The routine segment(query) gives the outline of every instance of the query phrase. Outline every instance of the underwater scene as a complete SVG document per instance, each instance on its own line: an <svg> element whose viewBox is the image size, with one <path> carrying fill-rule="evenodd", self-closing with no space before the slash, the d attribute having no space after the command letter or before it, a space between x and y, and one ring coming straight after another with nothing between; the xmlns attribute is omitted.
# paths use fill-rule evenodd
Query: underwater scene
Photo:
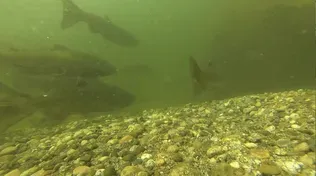
<svg viewBox="0 0 316 176"><path fill-rule="evenodd" d="M315 0L276 0L272 1L234 0L183 1L154 0L0 0L0 176L316 176L316 4Z"/></svg>

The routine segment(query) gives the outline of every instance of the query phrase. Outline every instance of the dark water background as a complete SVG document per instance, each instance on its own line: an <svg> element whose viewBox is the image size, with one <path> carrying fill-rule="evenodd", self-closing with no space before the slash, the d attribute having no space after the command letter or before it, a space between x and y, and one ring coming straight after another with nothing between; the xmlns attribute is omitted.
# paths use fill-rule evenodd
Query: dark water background
<svg viewBox="0 0 316 176"><path fill-rule="evenodd" d="M86 52L106 60L110 62L118 68L119 72L111 76L103 77L102 81L126 91L135 97L135 101L128 107L117 111L137 111L143 109L164 107L205 100L220 99L261 92L289 90L300 88L315 88L316 45L315 40L315 6L312 1L293 1L253 2L249 0L235 2L230 0L222 1L171 1L165 0L159 1L125 0L91 1L77 0L73 1L84 10L100 16L106 15L117 24L133 33L140 41L139 46L132 48L125 48L104 40L99 35L90 33L86 23L79 23L66 30L61 30L60 25L62 14L62 2L54 0L41 1L25 0L1 0L0 5L0 18L2 23L0 30L0 48L9 48L41 49L57 43L78 51ZM188 61L190 55L194 56L203 70L211 69L207 65L210 60L222 79L218 89L208 91L197 97L193 96ZM25 79L25 75L6 76L7 70L2 68L0 80L3 84L15 89L18 93L36 95L45 94L56 83L48 82L48 78ZM15 113L11 114L6 110L0 109L1 130L18 121L24 119L18 127L34 126L43 121L41 113L45 107L36 108L24 106L23 100L19 100L23 107L19 115ZM63 104L65 99L54 99L54 101L43 103L47 106L54 106L55 112L66 111L85 107L85 112L96 112L93 108L85 105L94 103L107 111L108 104L96 101L95 97L85 98L77 98L76 102L80 104L74 108L71 103ZM67 81L58 85L59 89L72 87L73 83ZM5 95L6 102L14 99ZM92 92L102 91L99 85L97 91L93 88ZM29 114L27 119L21 114ZM110 89L104 87L105 92Z"/></svg>

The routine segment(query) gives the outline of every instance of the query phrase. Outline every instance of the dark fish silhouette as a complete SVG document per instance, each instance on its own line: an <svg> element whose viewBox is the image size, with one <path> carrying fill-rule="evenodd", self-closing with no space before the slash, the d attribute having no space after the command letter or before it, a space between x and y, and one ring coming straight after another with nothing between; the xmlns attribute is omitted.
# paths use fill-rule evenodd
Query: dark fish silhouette
<svg viewBox="0 0 316 176"><path fill-rule="evenodd" d="M6 68L10 67L14 68L20 72L29 75L44 75L57 77L74 78L95 78L101 76L107 76L116 73L116 67L115 67L105 60L99 58L90 54L69 49L67 47L60 45L55 45L52 49L44 50L36 50L0 51L0 60L1 64L0 67Z"/></svg>
<svg viewBox="0 0 316 176"><path fill-rule="evenodd" d="M112 42L118 45L125 46L134 46L138 45L138 41L131 33L120 27L114 24L109 20L96 15L91 13L86 12L81 9L75 4L70 0L62 0L63 4L63 18L61 24L62 29L66 29L70 27L79 22L86 22L91 32L100 34L103 38Z"/></svg>
<svg viewBox="0 0 316 176"><path fill-rule="evenodd" d="M60 82L53 85L60 85L59 87L57 86L50 91L46 96L39 96L35 98L34 106L43 111L50 119L61 120L69 115L73 114L77 114L88 115L91 113L104 112L109 112L121 109L128 106L133 103L135 99L134 95L116 86L111 85L104 83L97 79L88 79L87 84L83 89L79 88L65 80L55 80Z"/></svg>
<svg viewBox="0 0 316 176"><path fill-rule="evenodd" d="M197 95L206 90L213 87L219 80L219 76L214 70L202 71L201 69L194 58L191 55L189 59L190 74L192 81L194 94ZM209 62L207 67L211 67L213 63Z"/></svg>
<svg viewBox="0 0 316 176"><path fill-rule="evenodd" d="M31 95L21 93L14 89L0 82L0 132L4 131L14 124L35 112L42 112L46 118L42 118L41 124L58 124L68 116L72 114L78 114L86 116L95 113L99 113L114 112L130 105L134 102L136 96L116 86L106 84L96 79L87 79L88 84L82 89L80 89L65 79L60 80L53 80L56 82L51 84L55 86L51 90L47 95L40 95L40 93ZM37 80L40 82L44 82L49 83L48 79ZM32 82L28 83L32 85Z"/></svg>

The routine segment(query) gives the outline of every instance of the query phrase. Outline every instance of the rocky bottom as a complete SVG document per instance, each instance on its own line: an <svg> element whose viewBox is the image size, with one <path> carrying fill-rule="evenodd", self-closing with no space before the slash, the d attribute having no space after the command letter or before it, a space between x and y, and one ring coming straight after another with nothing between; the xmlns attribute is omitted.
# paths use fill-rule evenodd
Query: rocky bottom
<svg viewBox="0 0 316 176"><path fill-rule="evenodd" d="M164 109L147 110L137 115L112 115L104 116L93 119L77 121L51 128L33 129L27 129L9 132L2 135L2 143L0 147L0 175L11 176L42 176L46 175L59 176L77 175L114 176L147 176L152 175L189 176L248 176L286 175L315 176L315 98L316 90L300 90L244 96L218 101L207 102L198 104L190 104L180 107L172 107Z"/></svg>

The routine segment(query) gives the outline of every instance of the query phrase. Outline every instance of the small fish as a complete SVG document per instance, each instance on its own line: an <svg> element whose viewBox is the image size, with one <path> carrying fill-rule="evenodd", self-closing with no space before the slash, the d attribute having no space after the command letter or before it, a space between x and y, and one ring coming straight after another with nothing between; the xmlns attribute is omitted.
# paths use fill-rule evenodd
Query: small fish
<svg viewBox="0 0 316 176"><path fill-rule="evenodd" d="M204 71L202 71L195 59L191 56L189 58L190 74L192 81L194 94L197 95L206 90L210 88L214 88L215 84L219 81L219 75L213 70L212 69L213 64L210 60L208 63L208 67L212 70Z"/></svg>
<svg viewBox="0 0 316 176"><path fill-rule="evenodd" d="M81 21L81 22L85 22L88 25L90 32L99 34L104 38L102 39L108 40L118 45L122 46L131 47L136 46L140 43L139 42L131 33L120 27L116 25L107 17L103 18L94 14L86 12L81 9L75 4L70 0L62 0L63 4L63 18L61 23L61 27L62 29L66 29Z"/></svg>

